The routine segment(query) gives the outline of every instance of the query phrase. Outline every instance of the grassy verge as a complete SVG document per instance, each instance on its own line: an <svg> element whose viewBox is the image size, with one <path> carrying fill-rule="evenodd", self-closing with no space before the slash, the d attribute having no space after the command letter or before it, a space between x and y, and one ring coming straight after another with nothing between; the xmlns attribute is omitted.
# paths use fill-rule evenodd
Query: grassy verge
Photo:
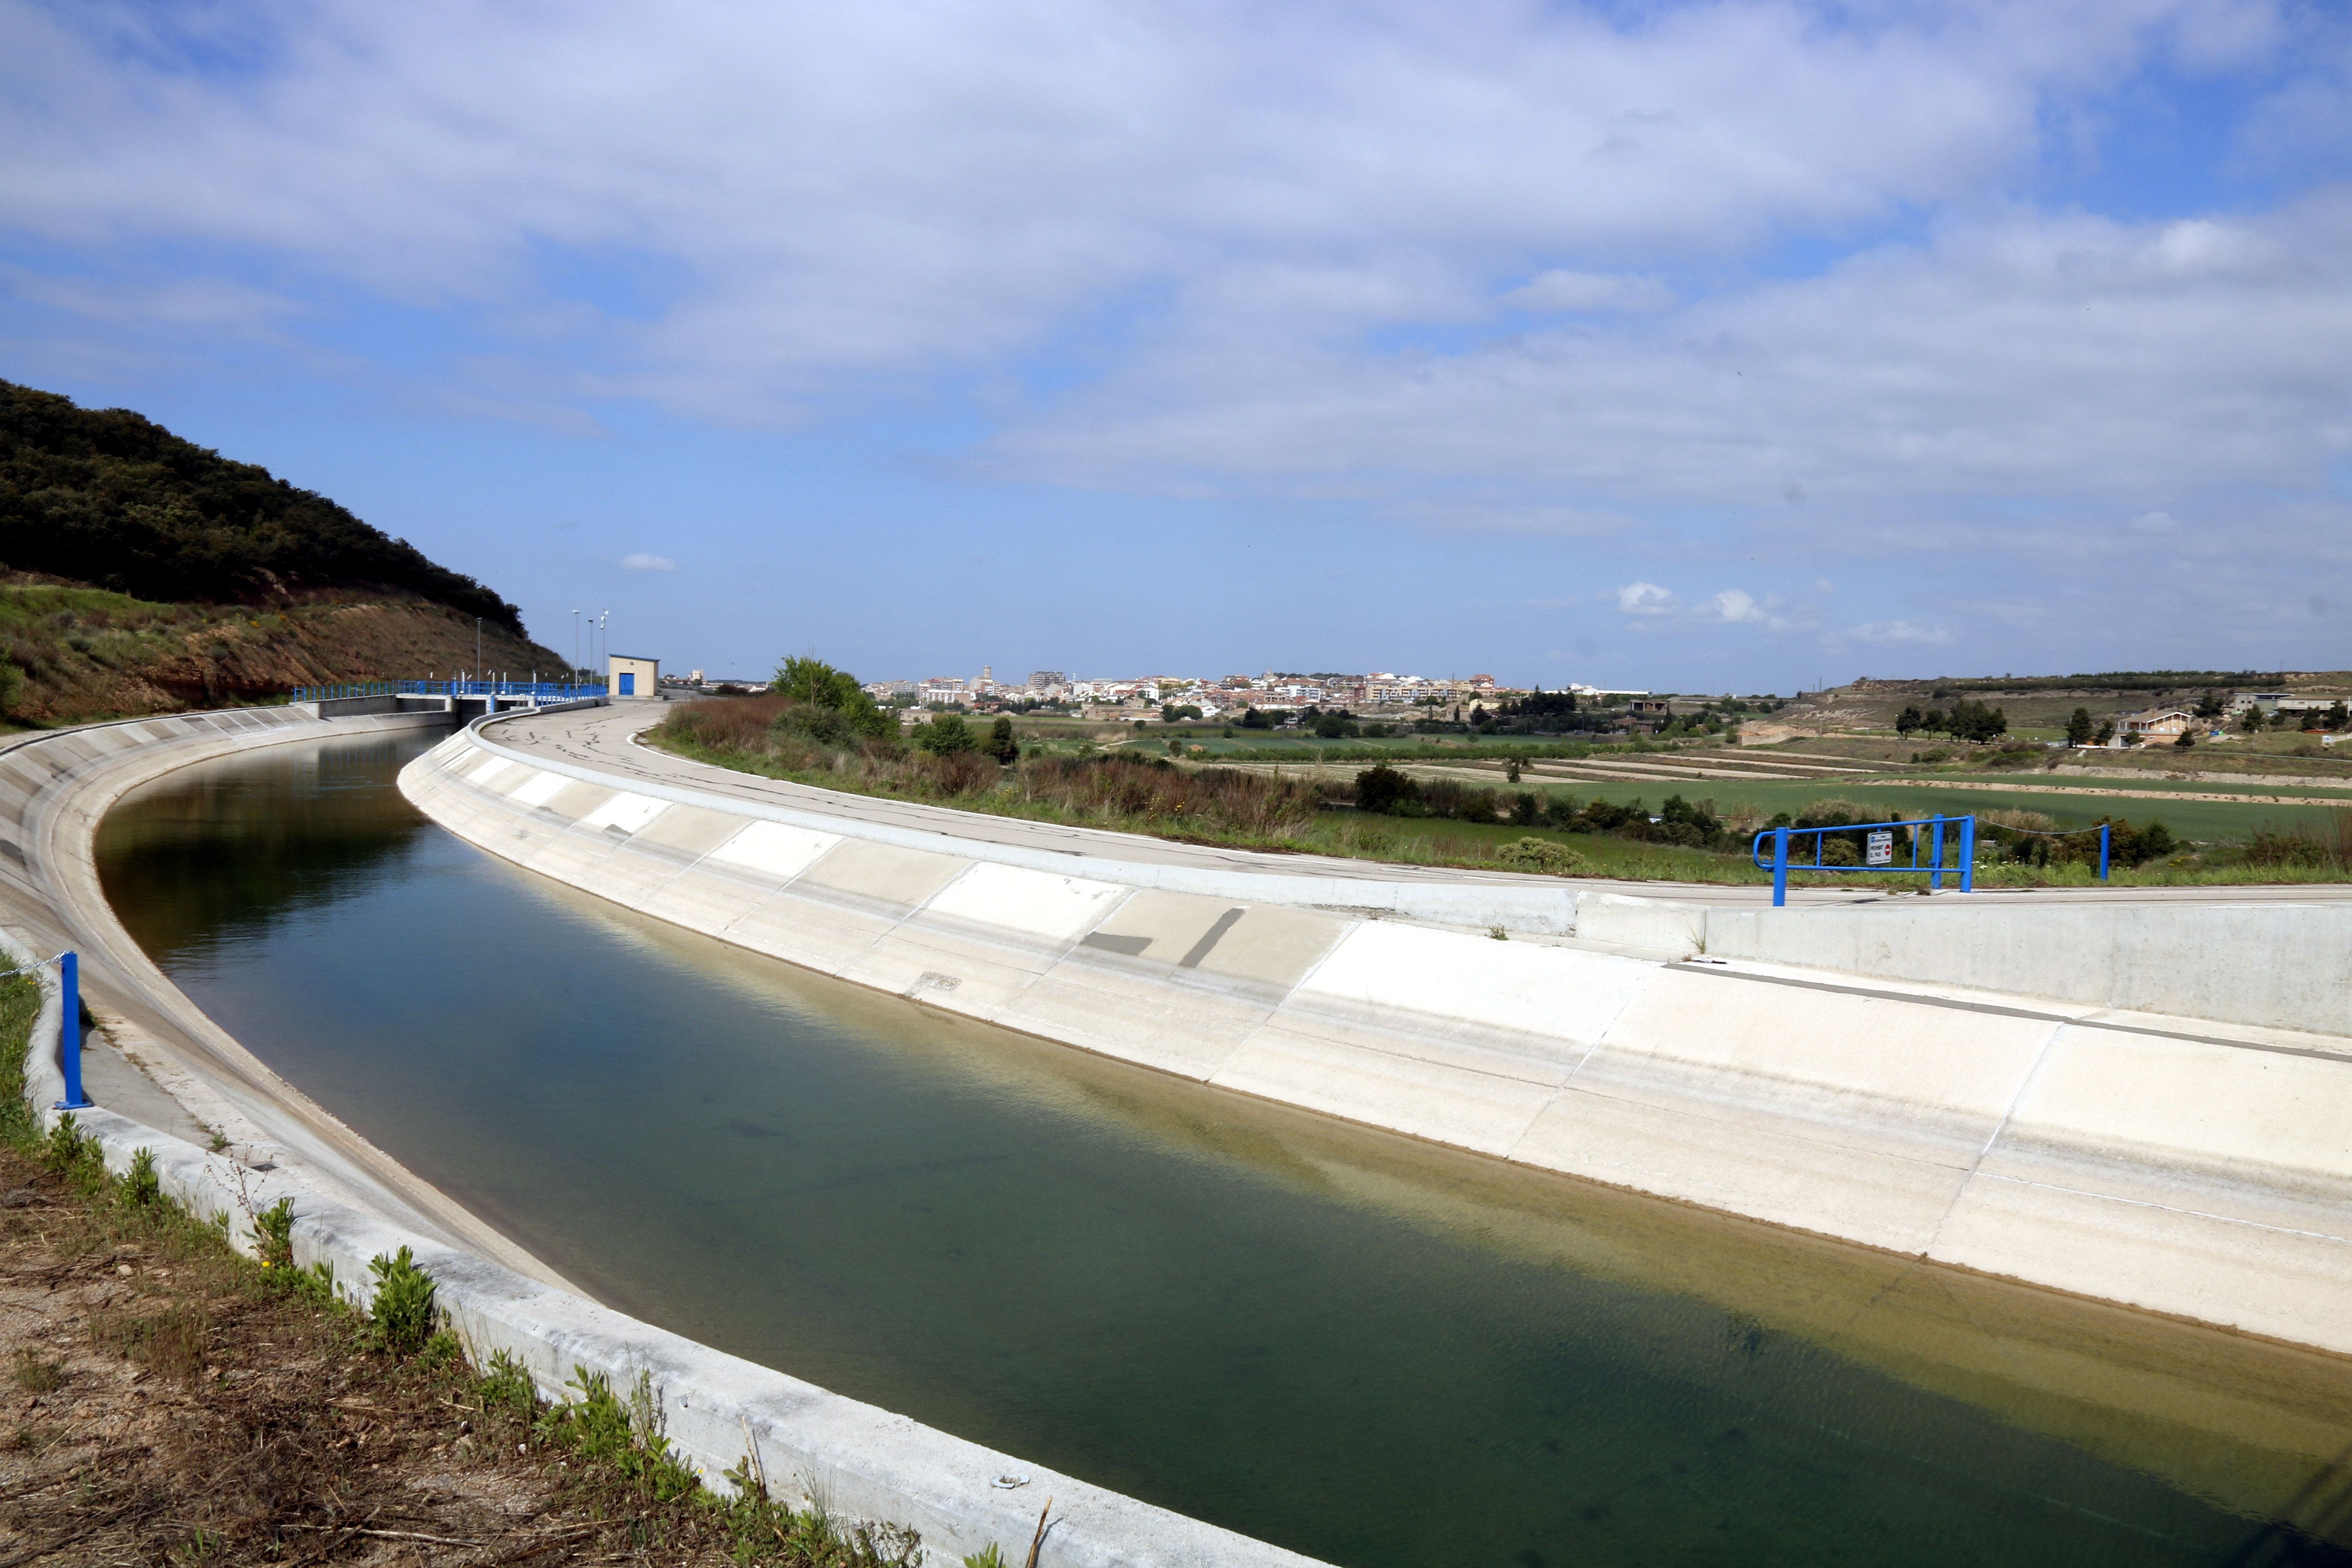
<svg viewBox="0 0 2352 1568"><path fill-rule="evenodd" d="M708 1491L668 1449L646 1384L620 1389L584 1373L551 1405L502 1354L475 1366L435 1323L432 1282L402 1258L377 1260L383 1287L366 1313L340 1300L329 1277L292 1268L282 1239L289 1210L264 1211L265 1262L232 1249L223 1229L162 1197L148 1168L113 1177L72 1129L43 1138L23 1102L25 1047L38 994L20 976L0 987L0 1563L312 1563L427 1561L466 1567L583 1561L861 1568L913 1562L919 1544L908 1531L848 1524L768 1500L759 1462L747 1457L733 1499Z"/></svg>
<svg viewBox="0 0 2352 1568"><path fill-rule="evenodd" d="M1742 836L1735 848L1721 851L1534 826L1324 811L1258 832L1194 817L1108 810L1080 810L1025 793L1013 781L970 790L926 789L905 774L887 788L852 767L793 765L793 757L706 744L667 728L648 733L647 740L680 756L740 772L841 791L920 801L998 816L1281 853L1319 854L1390 863L1516 870L1537 868L1503 852L1531 838L1569 852L1569 875L1635 880L1753 886L1769 882L1769 874L1752 865ZM2109 886L2177 886L2342 881L2347 874L2339 866L2252 866L2235 857L2190 855L2139 867L2115 868ZM2074 865L2028 866L1995 861L1979 867L1979 887L2098 887L2091 868ZM1670 793L1701 795L1702 787L1672 780L1636 784L1555 786L1581 798L1643 799L1654 807ZM1790 879L1795 887L1916 890L1926 879L1916 875L1798 874ZM1928 805L1908 789L1888 792L1888 815L1919 816ZM1792 803L1859 791L1853 785L1789 785ZM2011 801L1978 793L1959 805L1979 812ZM1742 780L1726 782L1744 798L1757 790Z"/></svg>

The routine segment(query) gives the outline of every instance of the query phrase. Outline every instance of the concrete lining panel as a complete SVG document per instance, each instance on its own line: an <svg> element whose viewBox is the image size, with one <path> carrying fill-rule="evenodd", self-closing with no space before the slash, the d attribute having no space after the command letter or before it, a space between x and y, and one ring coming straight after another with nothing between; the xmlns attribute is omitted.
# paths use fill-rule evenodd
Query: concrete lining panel
<svg viewBox="0 0 2352 1568"><path fill-rule="evenodd" d="M635 852L662 854L685 863L699 860L736 833L741 825L739 819L699 807L675 805L636 834L630 843Z"/></svg>
<svg viewBox="0 0 2352 1568"><path fill-rule="evenodd" d="M976 862L927 902L924 912L1041 937L1055 942L1071 942L1097 924L1132 889L1115 884L988 862Z"/></svg>
<svg viewBox="0 0 2352 1568"><path fill-rule="evenodd" d="M2316 1236L2054 1186L1980 1174L1969 1183L1927 1255L1935 1259L2027 1280L2059 1280L2070 1290L2352 1354L2352 1316L2343 1310L2352 1294L2352 1245L2336 1237Z"/></svg>
<svg viewBox="0 0 2352 1568"><path fill-rule="evenodd" d="M517 782L508 793L508 798L521 806L532 809L545 805L573 783L562 775L541 771Z"/></svg>
<svg viewBox="0 0 2352 1568"><path fill-rule="evenodd" d="M757 871L783 882L796 878L843 839L839 835L822 834L774 822L751 822L710 852L708 858L718 864Z"/></svg>
<svg viewBox="0 0 2352 1568"><path fill-rule="evenodd" d="M1515 1146L1556 1090L1547 1085L1380 1050L1334 1036L1320 1036L1298 1029L1285 1015L1276 1015L1208 1079L1217 1086L1490 1154L1503 1155Z"/></svg>
<svg viewBox="0 0 2352 1568"><path fill-rule="evenodd" d="M670 807L669 803L628 792L621 792L579 819L576 826L584 830L613 832L624 837L633 836L646 827Z"/></svg>
<svg viewBox="0 0 2352 1568"><path fill-rule="evenodd" d="M1299 992L1379 1008L1397 1008L1536 1035L1597 1041L1658 968L1653 963L1571 949L1497 941L1372 921L1356 927L1299 986Z"/></svg>
<svg viewBox="0 0 2352 1568"><path fill-rule="evenodd" d="M2091 1027L2070 1027L2011 1118L2014 1128L2087 1142L2165 1151L2235 1168L2252 1165L2341 1181L2352 1180L2352 1072L2338 1061L2196 1042L2119 1034Z"/></svg>
<svg viewBox="0 0 2352 1568"><path fill-rule="evenodd" d="M1968 1176L1964 1165L1895 1155L1884 1148L1856 1148L1850 1140L1822 1138L1820 1124L1729 1103L1629 1097L1598 1066L1598 1056L1539 1114L1508 1152L1514 1161L1914 1255L1925 1249Z"/></svg>
<svg viewBox="0 0 2352 1568"><path fill-rule="evenodd" d="M1655 973L1606 1036L1611 1054L1647 1056L1739 1082L1741 1099L1759 1096L1812 1106L1838 1117L1851 1104L1863 1119L1879 1121L1941 1120L1971 1132L1979 1147L1990 1137L2052 1037L2052 1022L1916 1005L1890 997L1840 994L1665 969Z"/></svg>
<svg viewBox="0 0 2352 1568"><path fill-rule="evenodd" d="M583 783L571 783L535 808L569 823L575 823L601 805L615 792L605 786Z"/></svg>
<svg viewBox="0 0 2352 1568"><path fill-rule="evenodd" d="M500 758L492 757L484 761L466 774L467 782L478 785L487 785L499 776L518 765Z"/></svg>
<svg viewBox="0 0 2352 1568"><path fill-rule="evenodd" d="M1255 983L1286 992L1338 943L1354 922L1337 916L1278 907L1238 905L1225 900L1139 889L1082 940L1082 945ZM1138 949L1126 944L1136 940L1145 944Z"/></svg>
<svg viewBox="0 0 2352 1568"><path fill-rule="evenodd" d="M708 916L726 910L737 911L706 929L728 942L837 977L857 963L898 924L897 917L787 891L744 908L744 891L738 884L716 882L694 870L664 889L656 900L665 908L676 907Z"/></svg>
<svg viewBox="0 0 2352 1568"><path fill-rule="evenodd" d="M799 877L798 883L849 895L857 907L892 910L901 916L925 902L971 862L950 856L898 847L866 839L845 838Z"/></svg>

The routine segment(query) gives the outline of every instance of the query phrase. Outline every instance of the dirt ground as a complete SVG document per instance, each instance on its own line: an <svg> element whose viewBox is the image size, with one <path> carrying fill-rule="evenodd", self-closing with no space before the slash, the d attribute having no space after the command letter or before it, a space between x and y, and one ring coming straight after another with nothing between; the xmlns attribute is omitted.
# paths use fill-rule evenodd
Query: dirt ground
<svg viewBox="0 0 2352 1568"><path fill-rule="evenodd" d="M592 1454L576 1428L551 1425L519 1381L480 1378L448 1351L397 1358L369 1348L358 1314L327 1306L231 1251L216 1232L161 1205L140 1205L117 1184L0 1144L0 1568L29 1564L446 1564L452 1568L562 1563L870 1564L904 1559L832 1534L831 1527L770 1505L722 1507L701 1491L677 1497L677 1474L624 1445L620 1466Z"/></svg>

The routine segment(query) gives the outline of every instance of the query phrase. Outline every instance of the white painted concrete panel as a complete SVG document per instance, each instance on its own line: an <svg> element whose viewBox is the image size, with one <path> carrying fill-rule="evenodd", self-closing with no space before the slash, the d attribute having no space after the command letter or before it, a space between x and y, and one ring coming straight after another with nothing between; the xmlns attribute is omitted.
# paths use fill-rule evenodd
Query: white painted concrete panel
<svg viewBox="0 0 2352 1568"><path fill-rule="evenodd" d="M926 910L1057 941L1073 941L1102 921L1131 889L1118 885L986 862L976 863L932 899Z"/></svg>
<svg viewBox="0 0 2352 1568"><path fill-rule="evenodd" d="M1659 969L1657 963L1570 949L1517 943L1382 922L1368 922L1350 933L1297 990L1360 1004L1460 1018L1497 1027L1584 1041L1598 1040Z"/></svg>
<svg viewBox="0 0 2352 1568"><path fill-rule="evenodd" d="M786 879L797 877L842 840L841 836L819 833L772 822L753 822L710 853L709 859L720 864L741 867Z"/></svg>
<svg viewBox="0 0 2352 1568"><path fill-rule="evenodd" d="M467 774L468 782L478 785L488 785L499 776L515 765L503 759L490 758Z"/></svg>
<svg viewBox="0 0 2352 1568"><path fill-rule="evenodd" d="M2293 1173L2301 1181L2352 1182L2352 1071L2340 1060L2081 1027L2068 1027L2011 1121L2017 1135L2104 1151L2161 1152L2166 1158Z"/></svg>
<svg viewBox="0 0 2352 1568"><path fill-rule="evenodd" d="M521 805L533 808L545 805L572 782L562 775L540 771L511 791L509 798Z"/></svg>
<svg viewBox="0 0 2352 1568"><path fill-rule="evenodd" d="M624 791L579 819L578 826L595 831L612 827L632 836L645 827L669 807L668 803Z"/></svg>

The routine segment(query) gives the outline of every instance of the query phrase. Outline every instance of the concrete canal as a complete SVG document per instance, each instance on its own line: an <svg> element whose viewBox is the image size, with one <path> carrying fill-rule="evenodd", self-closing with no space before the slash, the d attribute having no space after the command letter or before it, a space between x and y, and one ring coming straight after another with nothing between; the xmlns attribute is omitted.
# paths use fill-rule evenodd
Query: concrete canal
<svg viewBox="0 0 2352 1568"><path fill-rule="evenodd" d="M584 1288L623 1310L927 1423L1351 1568L1436 1564L2246 1564L2351 1561L2352 1363L1801 1237L1343 1126L939 1016L679 932L495 861L425 822L393 786L421 737L280 747L170 775L123 801L99 841L107 891L131 932L196 1002L295 1084Z"/></svg>

